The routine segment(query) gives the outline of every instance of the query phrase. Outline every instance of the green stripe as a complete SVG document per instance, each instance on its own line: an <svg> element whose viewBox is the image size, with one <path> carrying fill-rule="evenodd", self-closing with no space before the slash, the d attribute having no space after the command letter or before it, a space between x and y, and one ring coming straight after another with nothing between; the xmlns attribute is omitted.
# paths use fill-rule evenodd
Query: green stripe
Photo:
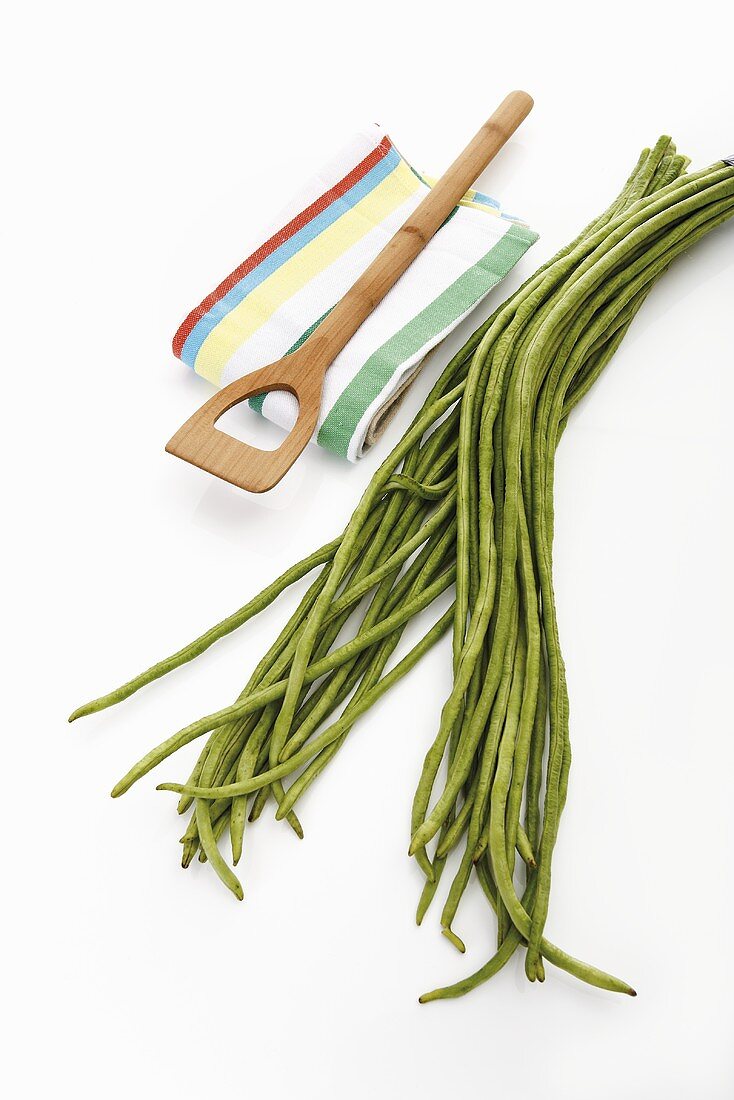
<svg viewBox="0 0 734 1100"><path fill-rule="evenodd" d="M332 306L306 330L286 352L285 355L291 354L299 348L329 314L333 308ZM266 394L262 393L255 396L249 399L249 405L255 411L262 414L263 410L263 405Z"/></svg>
<svg viewBox="0 0 734 1100"><path fill-rule="evenodd" d="M370 356L336 401L325 420L317 436L317 444L345 457L355 431L366 410L385 387L402 364L469 310L503 278L539 236L525 226L513 224L493 248L398 332Z"/></svg>

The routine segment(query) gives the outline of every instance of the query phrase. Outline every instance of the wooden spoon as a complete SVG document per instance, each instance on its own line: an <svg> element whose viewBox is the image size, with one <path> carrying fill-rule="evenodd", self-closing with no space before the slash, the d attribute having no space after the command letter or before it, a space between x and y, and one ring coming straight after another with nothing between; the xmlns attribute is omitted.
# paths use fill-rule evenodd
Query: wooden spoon
<svg viewBox="0 0 734 1100"><path fill-rule="evenodd" d="M315 432L319 414L324 377L328 367L453 211L467 191L532 109L533 100L525 91L511 92L375 259L305 342L294 352L231 383L216 393L180 428L167 445L165 450L235 485L252 492L264 492L277 484L302 452ZM276 450L264 451L238 440L215 427L217 421L228 409L252 396L280 388L295 395L299 403L298 418L292 430Z"/></svg>

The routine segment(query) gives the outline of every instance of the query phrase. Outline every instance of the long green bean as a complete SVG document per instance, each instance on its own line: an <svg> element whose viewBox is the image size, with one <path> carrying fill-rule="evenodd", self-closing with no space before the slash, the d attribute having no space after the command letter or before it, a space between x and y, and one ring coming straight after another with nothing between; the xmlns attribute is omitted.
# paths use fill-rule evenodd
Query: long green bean
<svg viewBox="0 0 734 1100"><path fill-rule="evenodd" d="M571 242L529 278L474 334L445 368L406 434L379 467L342 534L283 573L258 596L175 654L71 714L71 720L109 707L201 654L260 612L315 568L321 569L234 702L186 726L145 755L112 789L115 797L192 740L209 734L187 781L158 785L179 794L178 812L194 809L181 841L183 867L198 854L239 899L243 888L219 849L220 837L229 829L233 865L240 861L246 820L255 821L272 795L277 816L303 835L294 808L340 750L358 719L415 666L441 636L451 631L453 681L432 743L427 748L412 807L410 849L426 878L415 919L422 922L453 853L459 861L441 913L442 933L461 951L465 946L452 927L473 871L497 921L497 951L487 964L467 978L424 995L421 1002L459 996L485 982L525 946L525 972L531 982L545 979L545 960L598 987L634 995L629 984L568 955L544 937L550 901L552 859L565 802L571 762L568 694L553 591L555 453L572 411L609 363L650 290L679 254L734 214L734 168L724 161L692 174L669 138L644 151L616 199ZM454 586L454 601L391 667L394 655L412 621ZM516 887L518 865L525 885Z"/></svg>

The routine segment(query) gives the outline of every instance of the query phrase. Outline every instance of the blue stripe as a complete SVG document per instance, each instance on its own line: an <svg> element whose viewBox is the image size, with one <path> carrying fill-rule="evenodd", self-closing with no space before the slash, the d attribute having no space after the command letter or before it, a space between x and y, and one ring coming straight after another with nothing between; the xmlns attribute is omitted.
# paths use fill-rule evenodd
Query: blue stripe
<svg viewBox="0 0 734 1100"><path fill-rule="evenodd" d="M516 216L502 210L500 203L496 200L489 196L479 192L475 192L473 201L483 205L489 206L496 210L500 215L504 219L520 225L525 226L524 222Z"/></svg>
<svg viewBox="0 0 734 1100"><path fill-rule="evenodd" d="M181 360L192 368L202 344L214 328L227 314L244 300L246 296L299 251L378 186L400 163L400 154L392 147L387 154L360 180L347 192L336 200L260 263L256 268L242 279L198 321L185 341L181 354Z"/></svg>
<svg viewBox="0 0 734 1100"><path fill-rule="evenodd" d="M492 197L480 192L476 191L475 192L473 201L492 207L493 209L500 210L500 203Z"/></svg>

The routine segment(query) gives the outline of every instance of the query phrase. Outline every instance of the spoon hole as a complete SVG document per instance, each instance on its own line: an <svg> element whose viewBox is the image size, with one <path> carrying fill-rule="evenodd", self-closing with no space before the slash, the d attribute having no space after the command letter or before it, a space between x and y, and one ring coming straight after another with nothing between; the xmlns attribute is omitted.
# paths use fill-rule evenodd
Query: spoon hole
<svg viewBox="0 0 734 1100"><path fill-rule="evenodd" d="M296 418L299 405L296 397L291 393L281 390L275 390L267 394L260 394L241 402L227 410L216 422L217 429L250 446L266 452L278 450L289 433ZM263 401L268 398L275 407L272 415L285 422L286 415L291 423L286 427L267 418L261 412Z"/></svg>

